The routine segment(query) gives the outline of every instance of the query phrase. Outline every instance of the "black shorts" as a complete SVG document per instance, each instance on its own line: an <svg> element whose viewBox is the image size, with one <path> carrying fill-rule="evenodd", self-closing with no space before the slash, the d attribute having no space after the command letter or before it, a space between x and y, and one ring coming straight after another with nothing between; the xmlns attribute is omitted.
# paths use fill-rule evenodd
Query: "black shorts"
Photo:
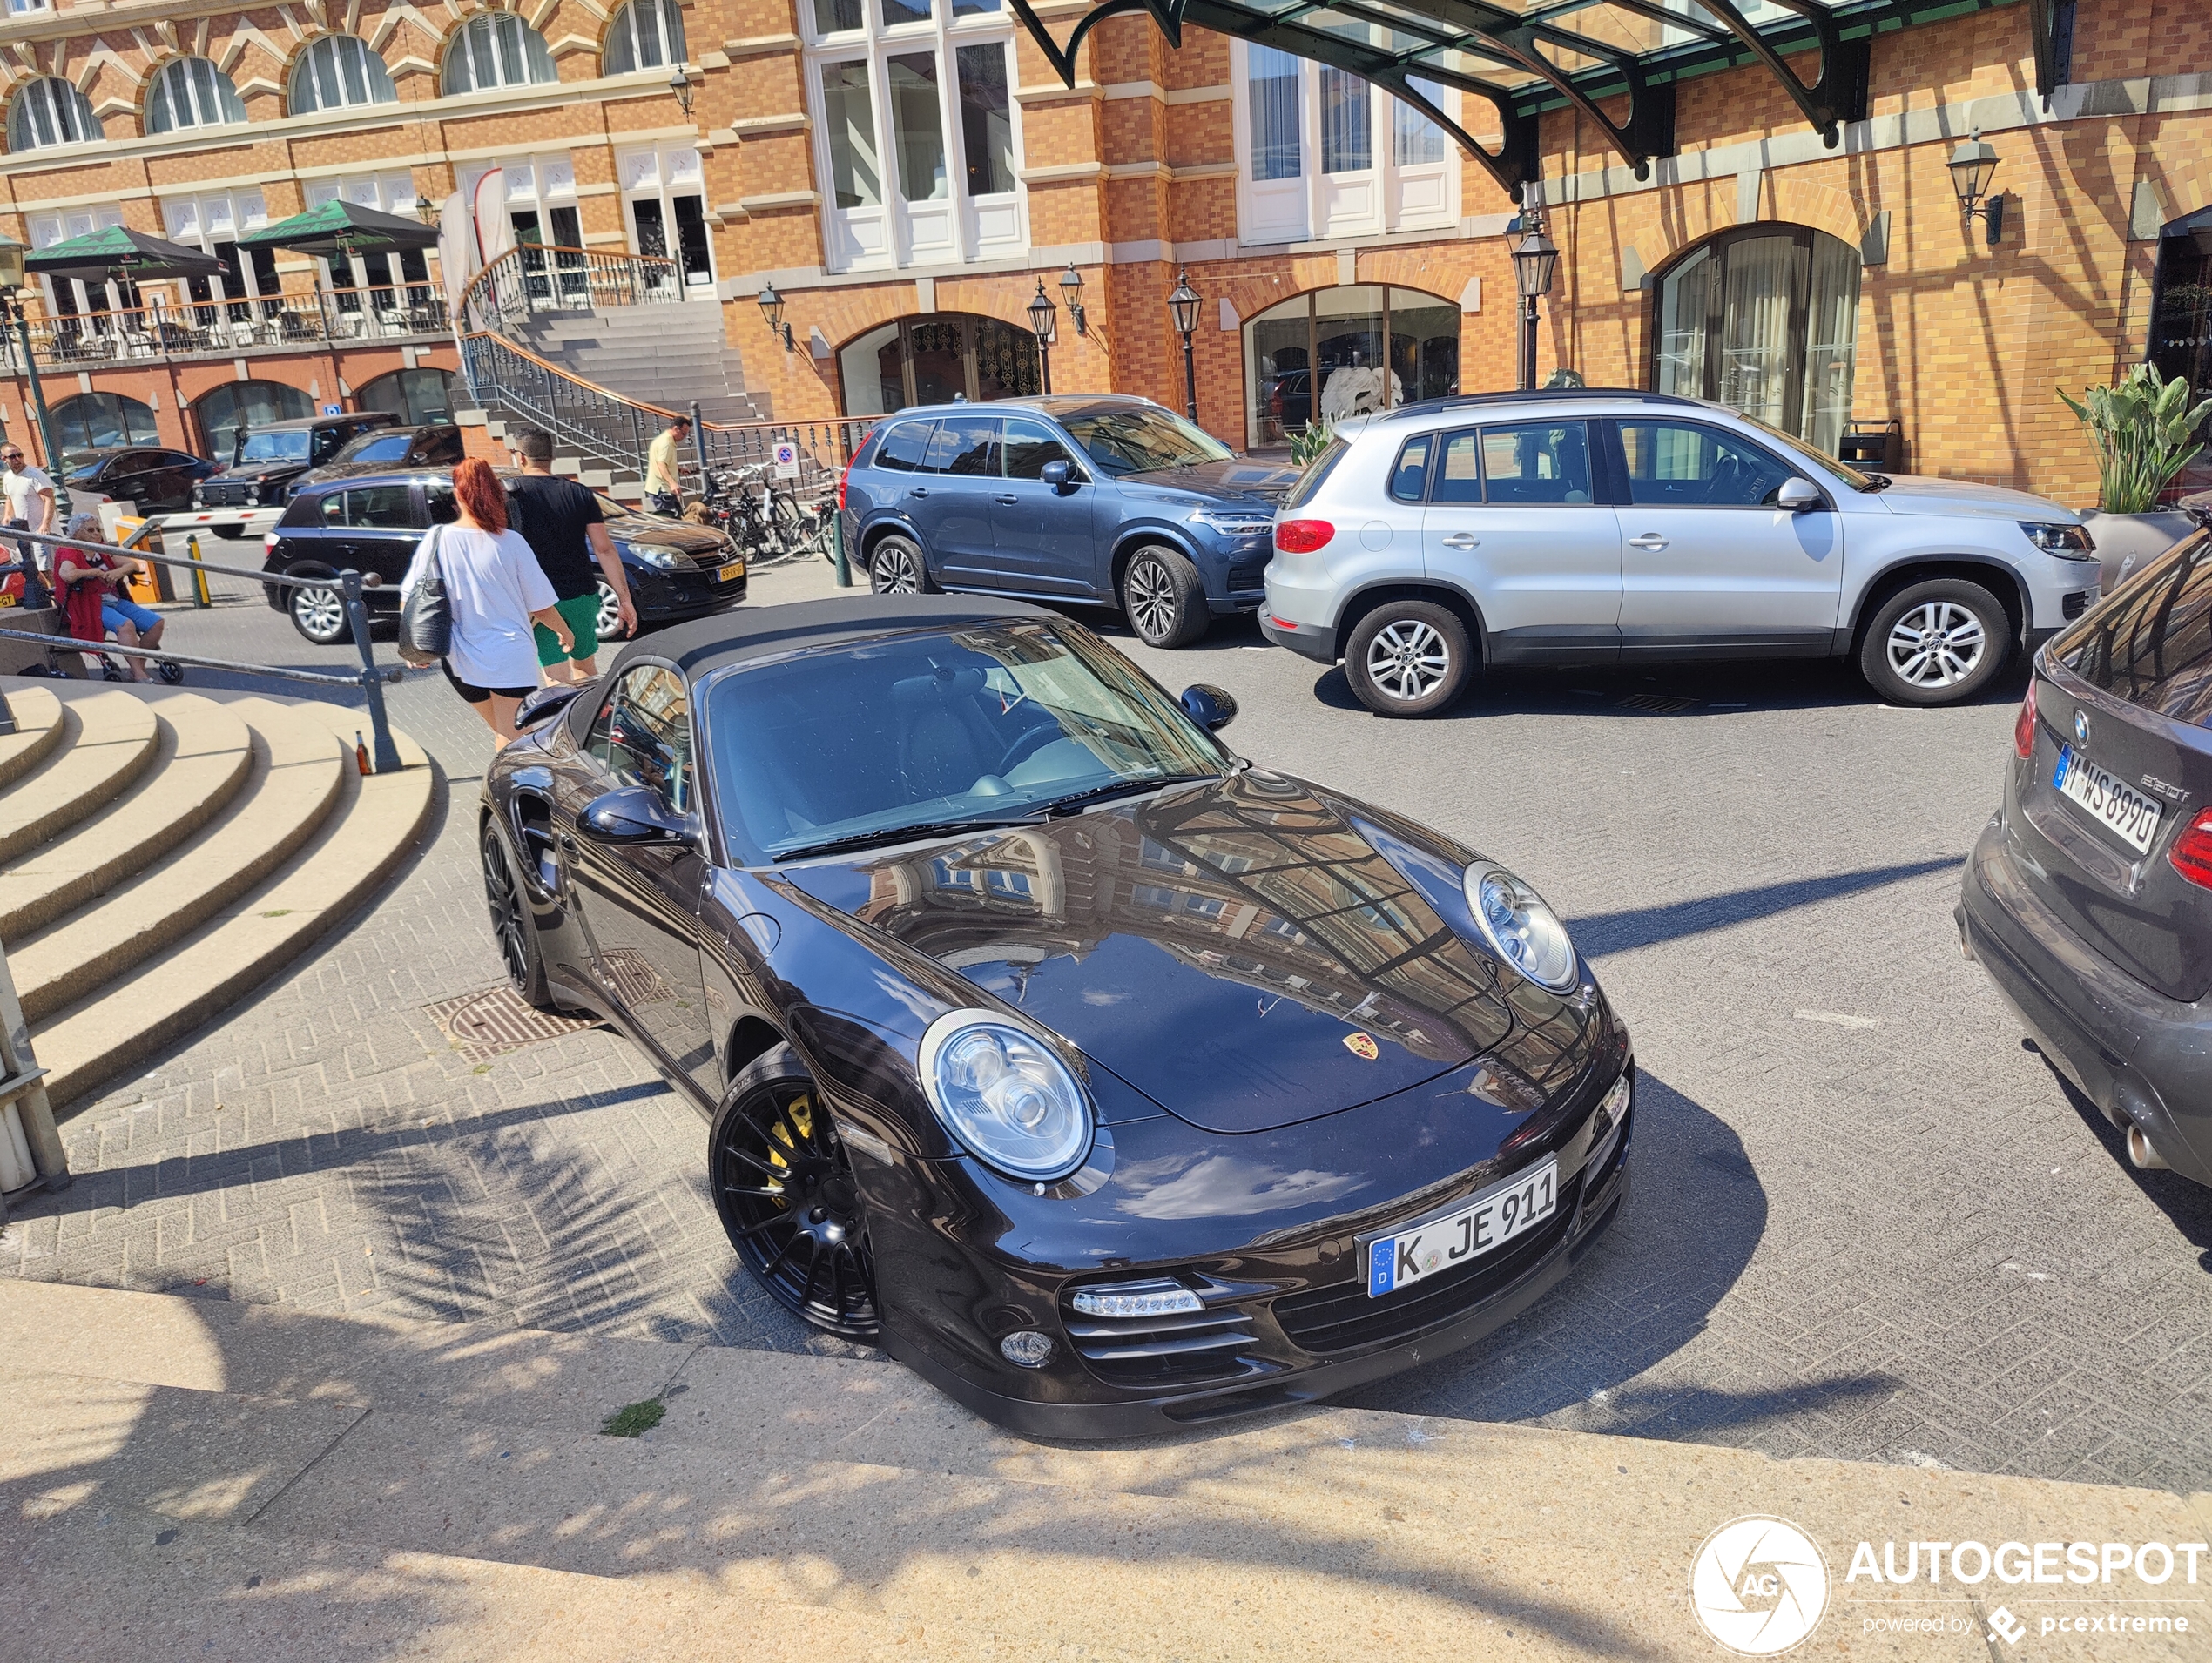
<svg viewBox="0 0 2212 1663"><path fill-rule="evenodd" d="M483 704L495 696L519 701L537 690L534 686L488 688L468 683L460 678L452 669L449 660L441 658L440 666L448 682L464 700L472 705Z"/></svg>

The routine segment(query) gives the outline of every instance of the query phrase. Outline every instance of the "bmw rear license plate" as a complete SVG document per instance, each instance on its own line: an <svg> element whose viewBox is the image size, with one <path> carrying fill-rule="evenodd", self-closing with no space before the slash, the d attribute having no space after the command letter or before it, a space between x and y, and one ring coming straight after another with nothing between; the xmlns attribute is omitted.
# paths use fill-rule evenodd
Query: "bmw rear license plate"
<svg viewBox="0 0 2212 1663"><path fill-rule="evenodd" d="M1418 1226L1381 1236L1359 1238L1367 1269L1368 1296L1382 1296L1436 1274L1456 1269L1531 1229L1554 1213L1558 1191L1556 1159L1547 1159L1445 1215Z"/></svg>
<svg viewBox="0 0 2212 1663"><path fill-rule="evenodd" d="M2139 852L2148 852L2162 812L2161 805L2093 764L2069 745L2062 747L2053 778L2053 788L2083 809L2092 818Z"/></svg>

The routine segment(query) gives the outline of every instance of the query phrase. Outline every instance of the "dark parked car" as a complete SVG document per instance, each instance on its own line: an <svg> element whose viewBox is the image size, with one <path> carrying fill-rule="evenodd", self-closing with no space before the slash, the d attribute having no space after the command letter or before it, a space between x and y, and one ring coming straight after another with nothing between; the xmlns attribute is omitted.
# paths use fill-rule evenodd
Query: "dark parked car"
<svg viewBox="0 0 2212 1663"><path fill-rule="evenodd" d="M1070 395L909 408L881 422L856 454L840 491L846 547L859 551L876 593L984 590L1045 602L1118 606L1140 637L1154 646L1184 647L1203 636L1213 617L1254 610L1264 598L1275 506L1298 479L1297 470L1242 459L1188 421L1148 400L1127 396Z"/></svg>
<svg viewBox="0 0 2212 1663"><path fill-rule="evenodd" d="M2212 532L2200 531L2162 555L2040 650L2018 720L2003 801L1969 858L1957 916L1967 953L1984 966L2047 1058L2120 1128L2136 1166L2170 1167L2200 1183L2212 1184Z"/></svg>
<svg viewBox="0 0 2212 1663"><path fill-rule="evenodd" d="M734 1250L782 1306L825 1331L876 1342L981 1416L1038 1436L1114 1437L1297 1403L1367 1383L1473 1342L1543 1297L1612 1218L1625 1192L1634 1078L1629 1039L1556 918L1509 872L1407 820L1238 758L1214 737L1236 708L1218 689L1170 697L1081 625L1015 601L889 596L787 605L682 627L628 647L598 682L538 693L484 778L479 833L493 926L510 978L529 1001L597 1011L618 1024L709 1121L710 1186Z"/></svg>
<svg viewBox="0 0 2212 1663"><path fill-rule="evenodd" d="M72 491L91 493L136 505L145 513L180 511L191 506L194 484L220 472L219 464L185 452L148 447L104 447L66 453L65 484Z"/></svg>
<svg viewBox="0 0 2212 1663"><path fill-rule="evenodd" d="M292 488L295 491L307 484L373 474L450 467L464 459L464 448L460 429L448 422L408 427L386 427L361 434L334 452L329 461L300 475Z"/></svg>
<svg viewBox="0 0 2212 1663"><path fill-rule="evenodd" d="M276 528L266 536L265 572L299 576L334 576L350 567L380 581L364 595L371 617L397 614L401 581L426 529L455 518L449 468L415 474L380 473L308 485L294 495ZM604 495L599 502L630 585L641 631L732 606L745 597L747 581L743 555L725 535L707 528L640 514ZM352 639L337 587L296 589L270 585L266 592L272 609L288 612L301 635L318 644L341 644ZM619 637L619 616L611 589L602 581L599 631L604 640Z"/></svg>
<svg viewBox="0 0 2212 1663"><path fill-rule="evenodd" d="M232 464L220 475L200 483L193 492L192 506L196 508L260 508L284 503L295 482L311 468L330 461L347 443L372 430L393 426L396 419L388 413L371 411L337 416L321 416L277 422L239 435Z"/></svg>

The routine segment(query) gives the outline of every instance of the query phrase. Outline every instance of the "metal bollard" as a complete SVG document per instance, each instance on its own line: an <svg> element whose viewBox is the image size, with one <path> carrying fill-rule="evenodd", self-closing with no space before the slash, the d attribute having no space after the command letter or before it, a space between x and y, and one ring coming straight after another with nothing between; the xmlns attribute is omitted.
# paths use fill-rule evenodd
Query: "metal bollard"
<svg viewBox="0 0 2212 1663"><path fill-rule="evenodd" d="M833 497L831 516L833 543L833 562L836 585L841 588L853 588L853 578L843 531L841 510L835 508Z"/></svg>
<svg viewBox="0 0 2212 1663"><path fill-rule="evenodd" d="M192 573L195 607L203 609L212 607L212 599L206 574L195 569ZM202 556L197 534L188 536L187 547L189 557L196 568Z"/></svg>
<svg viewBox="0 0 2212 1663"><path fill-rule="evenodd" d="M393 739L384 703L381 674L375 664L360 571L350 567L341 573L341 589L350 630L361 656L362 682L368 703L373 737L374 772L380 774L399 771L402 764Z"/></svg>

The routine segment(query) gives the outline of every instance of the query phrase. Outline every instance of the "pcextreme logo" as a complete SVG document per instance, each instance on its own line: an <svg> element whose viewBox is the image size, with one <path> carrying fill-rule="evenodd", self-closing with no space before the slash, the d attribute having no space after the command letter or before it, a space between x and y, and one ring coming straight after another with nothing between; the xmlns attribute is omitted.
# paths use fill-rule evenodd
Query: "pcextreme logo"
<svg viewBox="0 0 2212 1663"><path fill-rule="evenodd" d="M1706 1538L1693 1560L1689 1590L1692 1606L1709 1635L1729 1650L1748 1656L1774 1656L1794 1647L1815 1632L1828 1605L1829 1575L1821 1550L1795 1525L1771 1516L1745 1516L1723 1524Z"/></svg>

